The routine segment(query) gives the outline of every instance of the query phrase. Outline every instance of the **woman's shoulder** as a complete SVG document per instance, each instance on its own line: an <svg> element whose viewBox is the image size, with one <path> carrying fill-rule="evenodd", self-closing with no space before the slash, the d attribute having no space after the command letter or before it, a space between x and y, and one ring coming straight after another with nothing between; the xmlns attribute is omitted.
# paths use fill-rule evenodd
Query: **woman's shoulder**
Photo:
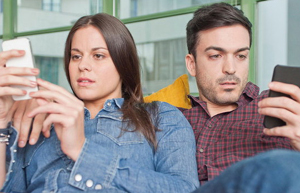
<svg viewBox="0 0 300 193"><path fill-rule="evenodd" d="M156 103L151 105L156 105L156 112L147 110L151 115L154 120L156 120L156 123L158 126L159 127L163 125L174 125L171 127L176 128L190 128L190 124L180 110L176 107L168 103L164 102L153 102Z"/></svg>
<svg viewBox="0 0 300 193"><path fill-rule="evenodd" d="M174 106L166 102L156 101L155 101L151 103L146 103L147 106L156 106L156 107L158 110L158 112L171 111L180 112L177 107Z"/></svg>
<svg viewBox="0 0 300 193"><path fill-rule="evenodd" d="M185 118L181 111L176 107L166 102L156 101L155 101L151 103L145 103L146 105L146 109L150 115L154 118L156 118L155 117L160 119L165 118L171 116L174 118L179 117L183 119L185 119Z"/></svg>

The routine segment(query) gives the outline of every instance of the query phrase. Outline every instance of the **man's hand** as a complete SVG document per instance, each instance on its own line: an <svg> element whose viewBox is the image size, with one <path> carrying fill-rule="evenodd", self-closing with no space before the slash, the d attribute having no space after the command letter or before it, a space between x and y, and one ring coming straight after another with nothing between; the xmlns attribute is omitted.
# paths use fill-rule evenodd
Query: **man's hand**
<svg viewBox="0 0 300 193"><path fill-rule="evenodd" d="M43 123L46 118L46 114L39 114L33 118L27 116L28 113L38 106L36 99L33 99L29 100L25 100L16 102L12 108L14 112L13 115L13 126L20 132L18 142L19 147L24 147L27 143L28 140L30 145L34 145L37 141L39 137L41 132L43 132L44 137L49 137L50 135L49 129L45 130L44 132L42 131L43 125Z"/></svg>
<svg viewBox="0 0 300 193"><path fill-rule="evenodd" d="M279 118L286 122L286 126L277 127L269 129L265 128L264 133L271 136L280 136L289 138L292 145L294 149L300 150L300 88L294 85L277 82L273 82L269 84L269 88L272 90L290 95L292 99L285 97L269 97L264 99L258 103L259 109L259 113L261 114Z"/></svg>

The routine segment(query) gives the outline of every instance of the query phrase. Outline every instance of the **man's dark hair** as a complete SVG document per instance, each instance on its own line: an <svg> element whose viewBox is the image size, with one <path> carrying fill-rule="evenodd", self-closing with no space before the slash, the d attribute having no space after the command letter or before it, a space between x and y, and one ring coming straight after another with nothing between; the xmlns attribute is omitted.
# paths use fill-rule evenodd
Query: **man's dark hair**
<svg viewBox="0 0 300 193"><path fill-rule="evenodd" d="M218 3L202 7L195 11L192 19L188 23L186 28L187 36L187 45L189 53L196 57L196 48L198 44L199 38L199 32L202 31L218 27L230 26L238 24L244 26L248 30L250 38L250 47L252 42L252 31L251 29L252 25L248 18L244 16L244 14L242 11L231 5L226 3Z"/></svg>

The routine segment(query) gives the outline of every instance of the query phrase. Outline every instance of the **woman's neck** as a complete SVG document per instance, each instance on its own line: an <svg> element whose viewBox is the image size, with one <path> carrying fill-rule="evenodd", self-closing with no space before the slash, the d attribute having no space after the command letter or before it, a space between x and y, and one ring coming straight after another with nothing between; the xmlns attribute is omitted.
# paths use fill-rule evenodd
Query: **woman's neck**
<svg viewBox="0 0 300 193"><path fill-rule="evenodd" d="M93 102L89 101L84 101L84 103L85 107L89 110L91 118L92 119L96 118L95 117L102 108L103 110L103 108L105 101L96 101L98 102L92 101Z"/></svg>

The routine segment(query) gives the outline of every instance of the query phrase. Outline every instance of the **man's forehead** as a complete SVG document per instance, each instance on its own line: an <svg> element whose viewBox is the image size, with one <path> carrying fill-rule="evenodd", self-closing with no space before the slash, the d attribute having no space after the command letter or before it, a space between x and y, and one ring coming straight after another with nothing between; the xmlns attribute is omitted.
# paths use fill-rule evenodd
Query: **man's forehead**
<svg viewBox="0 0 300 193"><path fill-rule="evenodd" d="M240 25L235 25L231 26L227 26L217 27L211 29L205 30L198 32L197 43L197 47L206 47L202 49L208 49L206 48L211 47L228 48L233 47L237 49L246 47L250 47L250 35L248 31L244 26Z"/></svg>

